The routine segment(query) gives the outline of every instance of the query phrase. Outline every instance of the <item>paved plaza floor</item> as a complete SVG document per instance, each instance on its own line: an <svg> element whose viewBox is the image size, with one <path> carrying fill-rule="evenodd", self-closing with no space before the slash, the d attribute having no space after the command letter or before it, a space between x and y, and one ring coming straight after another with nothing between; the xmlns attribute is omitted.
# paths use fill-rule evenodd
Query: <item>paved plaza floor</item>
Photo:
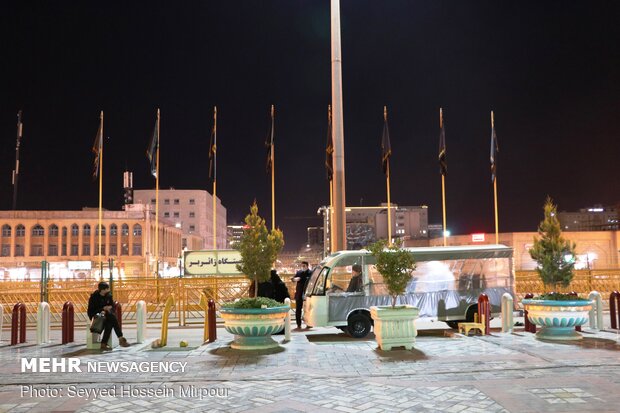
<svg viewBox="0 0 620 413"><path fill-rule="evenodd" d="M149 329L149 339L144 343L106 353L85 350L84 329L76 329L76 343L60 345L60 331L52 330L52 344L36 346L34 330L28 330L28 343L12 347L8 346L6 329L0 347L0 412L307 412L618 412L620 404L620 336L614 331L595 332L584 328L584 339L578 342L543 342L519 329L513 334L494 332L489 336L464 336L448 329L421 330L414 350L380 351L373 336L366 339L353 339L333 328L319 328L292 332L291 341L272 351L251 352L234 350L228 346L233 337L218 327L218 341L200 346L202 329L198 327L176 327L169 330L169 347L152 351L149 343L160 334L157 329ZM45 358L79 359L81 372L22 372L22 359ZM135 343L136 330L128 326L125 336ZM184 338L190 346L184 350L177 346ZM122 365L130 371L108 372ZM105 368L95 362L114 362ZM164 365L175 371L160 371ZM273 336L280 342L285 336ZM99 366L91 372L86 367Z"/></svg>

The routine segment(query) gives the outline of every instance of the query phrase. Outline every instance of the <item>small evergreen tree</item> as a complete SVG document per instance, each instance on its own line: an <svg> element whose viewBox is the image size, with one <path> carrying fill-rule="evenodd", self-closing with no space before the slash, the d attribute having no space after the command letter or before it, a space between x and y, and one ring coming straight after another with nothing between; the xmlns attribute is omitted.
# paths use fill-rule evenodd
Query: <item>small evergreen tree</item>
<svg viewBox="0 0 620 413"><path fill-rule="evenodd" d="M237 270L254 280L255 290L255 296L257 295L258 287L258 283L270 280L270 271L284 245L284 240L282 231L278 229L269 232L266 227L265 220L258 215L258 207L255 200L250 209L250 213L245 218L245 222L246 226L239 242L234 245L234 249L239 250L241 257L241 264L236 265Z"/></svg>
<svg viewBox="0 0 620 413"><path fill-rule="evenodd" d="M561 234L561 227L557 215L557 207L553 203L551 198L548 196L544 206L544 218L539 225L538 230L541 239L534 237L534 243L529 252L531 257L538 263L537 272L544 285L551 287L555 291L559 285L566 287L570 284L574 276L575 254L575 244L563 238Z"/></svg>
<svg viewBox="0 0 620 413"><path fill-rule="evenodd" d="M370 246L369 250L376 260L376 268L382 276L388 290L389 295L392 297L392 308L395 308L397 297L404 294L408 283L412 276L412 272L415 268L415 261L410 252L401 247L401 243L399 239L393 246L388 247L386 240L380 240Z"/></svg>

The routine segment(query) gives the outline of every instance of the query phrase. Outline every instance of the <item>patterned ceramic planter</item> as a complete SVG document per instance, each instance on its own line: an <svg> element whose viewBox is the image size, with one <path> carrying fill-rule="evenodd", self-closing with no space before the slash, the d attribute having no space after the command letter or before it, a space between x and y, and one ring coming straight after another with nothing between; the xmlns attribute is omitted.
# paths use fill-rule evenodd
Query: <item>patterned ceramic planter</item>
<svg viewBox="0 0 620 413"><path fill-rule="evenodd" d="M414 323L419 313L419 308L408 305L393 307L389 306L371 306L371 316L374 321L374 331L377 342L382 350L390 350L394 347L404 346L408 350L412 349L417 335L417 331Z"/></svg>
<svg viewBox="0 0 620 413"><path fill-rule="evenodd" d="M281 306L277 307L260 309L245 309L221 308L220 313L224 321L225 329L230 333L235 334L235 339L231 344L231 348L245 350L256 350L272 348L276 348L280 345L271 338L271 334L277 333L284 328L285 317L290 310L290 306Z"/></svg>
<svg viewBox="0 0 620 413"><path fill-rule="evenodd" d="M536 334L538 338L550 340L577 340L582 339L582 335L576 331L574 327L583 325L587 323L589 318L589 312L592 307L592 301L583 299L579 299L568 301L525 299L523 301L524 307L528 312L528 320L542 329Z"/></svg>

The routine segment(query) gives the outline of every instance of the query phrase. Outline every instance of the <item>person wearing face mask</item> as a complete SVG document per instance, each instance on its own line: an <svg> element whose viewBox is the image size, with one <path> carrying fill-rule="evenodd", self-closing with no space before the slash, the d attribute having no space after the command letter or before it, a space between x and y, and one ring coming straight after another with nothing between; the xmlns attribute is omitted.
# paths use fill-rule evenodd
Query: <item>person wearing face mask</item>
<svg viewBox="0 0 620 413"><path fill-rule="evenodd" d="M297 271L295 275L292 279L293 282L296 282L295 298L296 308L295 314L296 318L297 329L301 329L302 325L303 294L306 286L307 282L311 275L308 262L303 261L301 270Z"/></svg>

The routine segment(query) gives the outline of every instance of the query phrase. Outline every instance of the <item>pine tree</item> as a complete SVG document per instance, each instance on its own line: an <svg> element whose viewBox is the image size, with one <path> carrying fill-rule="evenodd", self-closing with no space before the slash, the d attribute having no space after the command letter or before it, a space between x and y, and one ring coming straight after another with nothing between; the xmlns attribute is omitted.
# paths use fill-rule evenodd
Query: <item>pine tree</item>
<svg viewBox="0 0 620 413"><path fill-rule="evenodd" d="M255 200L250 209L250 213L245 218L245 227L243 233L239 242L234 245L234 248L240 252L242 262L236 266L238 270L250 278L254 280L255 290L255 295L257 295L258 283L270 280L270 271L284 245L284 240L282 231L278 229L269 232L266 227L265 220L258 215L258 207Z"/></svg>
<svg viewBox="0 0 620 413"><path fill-rule="evenodd" d="M554 292L559 286L566 287L570 284L574 276L575 254L575 244L563 238L561 232L561 227L557 215L557 207L553 203L551 198L548 196L544 206L544 218L539 225L538 230L541 239L535 237L533 246L529 252L531 257L538 263L537 272L545 287L552 287Z"/></svg>

